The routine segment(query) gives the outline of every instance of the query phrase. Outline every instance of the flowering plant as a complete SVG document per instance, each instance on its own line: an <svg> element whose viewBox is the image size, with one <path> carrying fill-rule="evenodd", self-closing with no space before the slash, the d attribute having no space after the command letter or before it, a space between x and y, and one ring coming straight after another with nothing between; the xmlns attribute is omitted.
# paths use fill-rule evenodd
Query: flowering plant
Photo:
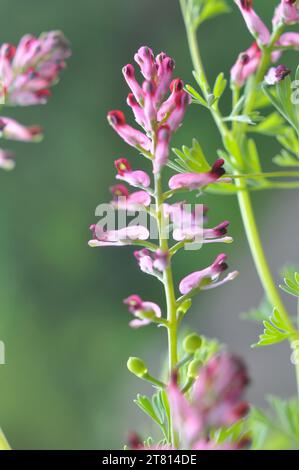
<svg viewBox="0 0 299 470"><path fill-rule="evenodd" d="M13 44L5 43L0 46L0 109L4 106L12 107L19 106L28 106L46 104L51 93L50 88L58 82L60 72L66 65L65 61L71 54L69 43L61 31L52 31L41 34L39 38L29 34L22 37L16 48ZM42 128L36 125L26 126L9 117L0 116L0 138L26 142L39 142L42 137ZM14 155L8 150L0 149L0 168L7 170L13 169L15 164ZM10 446L0 428L0 450L9 450Z"/></svg>
<svg viewBox="0 0 299 470"><path fill-rule="evenodd" d="M179 197L184 193L192 192L199 195L203 192L237 196L249 245L266 297L263 307L248 316L262 321L265 329L256 346L262 347L288 340L293 350L293 357L299 385L299 328L285 307L270 270L259 235L251 199L251 192L269 189L290 189L299 187L298 176L299 156L298 145L299 127L296 90L297 82L291 83L289 68L277 64L285 50L299 50L299 33L288 31L289 25L299 23L299 5L295 0L281 0L274 12L271 31L255 11L252 0L235 0L254 42L246 51L240 54L231 69L230 81L233 105L229 116L222 115L220 104L228 82L220 72L212 88L209 84L202 61L196 32L202 23L229 10L226 0L180 0L197 86L184 85L181 79L173 79L174 61L163 52L155 57L150 47L141 47L134 57L141 71L142 83L137 80L134 66L128 63L122 71L130 90L127 101L141 130L131 126L121 111L108 112L108 121L120 137L150 162L150 172L133 168L126 158L116 159L117 179L122 182L112 187L112 207L127 211L138 211L147 217L137 217L132 223L116 228L107 226L101 221L91 226L92 238L88 244L93 247L134 245L140 248L133 253L141 270L162 282L165 295L165 308L134 293L123 301L133 316L130 326L136 328L152 324L164 328L168 338L168 371L154 378L144 361L136 357L129 358L127 365L130 372L153 385L155 392L151 398L138 395L135 403L161 428L161 440L155 443L150 439L144 440L132 434L129 443L130 448L189 449L207 450L253 448L299 448L299 400L282 401L276 398L270 400L275 412L270 416L255 408L250 409L244 397L248 376L243 362L230 354L220 345L194 333L182 336L178 333L180 325L192 305L193 298L203 290L210 290L233 280L238 273L234 270L223 276L227 269L226 254L220 253L211 265L187 275L176 289L173 273L175 255L181 250L197 249L208 243L232 243L232 238L227 233L229 222L224 221L214 228L205 228L207 207L197 204L192 211ZM171 158L170 146L172 137L182 124L187 109L193 102L211 113L221 137L223 146L212 166L207 161L199 143L195 138L191 146L175 150L176 158ZM263 171L256 143L252 137L256 134L276 136L283 149L273 162L284 169L267 173ZM299 274L289 269L285 276L283 290L299 298ZM167 166L176 173L169 178L167 190L163 177ZM123 182L138 190L131 193ZM154 222L148 230L147 215Z"/></svg>

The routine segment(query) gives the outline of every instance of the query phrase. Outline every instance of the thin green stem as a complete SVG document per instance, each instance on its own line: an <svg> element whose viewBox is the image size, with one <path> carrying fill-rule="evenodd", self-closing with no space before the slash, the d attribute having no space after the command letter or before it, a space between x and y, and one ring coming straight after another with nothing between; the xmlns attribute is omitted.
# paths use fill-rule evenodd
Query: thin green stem
<svg viewBox="0 0 299 470"><path fill-rule="evenodd" d="M172 372L176 369L178 361L177 342L177 328L178 328L176 312L176 301L172 269L172 262L170 257L168 265L164 271L163 277L163 281L167 307L168 351L169 371L169 378ZM166 230L166 222L163 210L163 192L162 187L161 174L159 173L155 175L155 191L156 213L156 218L158 226L160 246L162 252L167 253L169 249ZM178 443L177 441L177 437L172 421L170 427L171 443L174 448L176 448Z"/></svg>
<svg viewBox="0 0 299 470"><path fill-rule="evenodd" d="M298 361L299 353L295 354L296 362L295 367L296 373L297 389L298 399L299 397L299 359ZM299 332L299 300L298 298L297 307L297 326Z"/></svg>

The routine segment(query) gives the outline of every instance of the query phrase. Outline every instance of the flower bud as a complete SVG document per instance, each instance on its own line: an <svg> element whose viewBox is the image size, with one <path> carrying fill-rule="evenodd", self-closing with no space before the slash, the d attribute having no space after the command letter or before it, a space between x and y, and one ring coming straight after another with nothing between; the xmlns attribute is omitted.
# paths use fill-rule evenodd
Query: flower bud
<svg viewBox="0 0 299 470"><path fill-rule="evenodd" d="M191 354L193 354L201 347L202 343L202 339L198 334L194 333L192 333L185 338L183 343L183 347L186 353Z"/></svg>
<svg viewBox="0 0 299 470"><path fill-rule="evenodd" d="M127 367L130 372L140 378L142 378L147 374L148 370L145 364L142 359L135 357L130 357L127 362Z"/></svg>
<svg viewBox="0 0 299 470"><path fill-rule="evenodd" d="M198 379L197 378L199 374L199 371L203 364L202 361L201 361L197 359L193 359L189 364L187 372L188 378L194 379Z"/></svg>

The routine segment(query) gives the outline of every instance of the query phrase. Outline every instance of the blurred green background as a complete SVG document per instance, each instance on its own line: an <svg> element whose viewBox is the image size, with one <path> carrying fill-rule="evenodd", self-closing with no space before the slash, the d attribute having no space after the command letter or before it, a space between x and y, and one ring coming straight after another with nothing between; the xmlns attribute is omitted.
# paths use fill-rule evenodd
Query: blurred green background
<svg viewBox="0 0 299 470"><path fill-rule="evenodd" d="M33 449L65 449L120 448L129 430L150 431L149 425L132 403L135 392L148 389L128 373L125 366L128 355L142 356L157 371L166 347L164 331L149 328L136 332L128 328L129 317L121 299L134 292L162 304L161 289L154 279L147 278L138 271L131 249L88 249L89 225L95 221L94 211L97 205L109 199L108 188L114 177L113 159L126 155L134 165L139 165L138 156L116 136L105 121L108 109L124 108L127 89L121 74L121 67L130 61L140 45L149 44L157 53L163 49L177 61L176 73L186 81L192 81L190 60L178 4L176 0L47 0L1 0L0 42L16 42L26 32L37 34L44 30L61 29L72 42L73 55L59 85L54 90L48 106L4 111L26 124L41 124L45 130L45 140L39 144L4 144L17 152L17 166L13 173L1 172L0 289L0 338L6 345L6 366L0 366L0 423L14 448ZM189 322L196 329L230 344L231 349L243 355L250 365L253 382L250 398L262 404L264 393L292 394L295 384L286 348L252 352L249 345L256 340L260 328L238 320L239 313L258 304L262 295L247 249L235 199L211 196L203 199L211 208L211 224L230 218L235 243L227 249L231 267L241 270L241 276L233 285L203 295L194 306ZM285 261L298 259L295 244L296 203L299 193L264 194L254 196L272 267L276 272ZM238 13L235 7L233 14L219 17L201 29L201 45L210 78L214 78L222 69L227 74L238 53L249 46L251 40ZM175 137L175 145L189 144L195 135L213 162L220 141L208 114L197 107L189 111L184 126ZM218 250L209 247L195 254L185 253L177 259L176 280L194 269L199 269L209 263ZM268 140L262 140L265 168L269 167L277 145ZM258 10L268 18L276 2L267 1ZM299 59L293 54L285 58L287 64L294 67ZM283 372L273 373L273 362L284 364ZM224 107L230 106L228 95Z"/></svg>

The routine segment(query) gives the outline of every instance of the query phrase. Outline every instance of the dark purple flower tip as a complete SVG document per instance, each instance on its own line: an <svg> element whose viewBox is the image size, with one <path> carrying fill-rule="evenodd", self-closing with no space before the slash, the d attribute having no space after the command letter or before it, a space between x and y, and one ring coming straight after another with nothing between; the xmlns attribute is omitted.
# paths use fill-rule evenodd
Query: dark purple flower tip
<svg viewBox="0 0 299 470"><path fill-rule="evenodd" d="M109 124L113 126L114 127L121 126L126 124L126 120L124 115L122 111L117 110L113 110L108 113L107 117Z"/></svg>
<svg viewBox="0 0 299 470"><path fill-rule="evenodd" d="M230 224L230 222L229 221L225 221L219 224L219 225L215 227L215 233L217 236L221 236L226 234L227 233L227 229Z"/></svg>
<svg viewBox="0 0 299 470"><path fill-rule="evenodd" d="M122 70L125 77L132 78L135 76L135 70L133 65L131 64L126 64L128 65L124 66Z"/></svg>
<svg viewBox="0 0 299 470"><path fill-rule="evenodd" d="M220 273L228 269L228 266L226 262L227 258L227 255L223 253L219 255L218 255L216 259L212 265L213 270L217 273Z"/></svg>
<svg viewBox="0 0 299 470"><path fill-rule="evenodd" d="M166 124L160 127L157 132L157 140L160 142L169 142L171 136L171 132L170 127Z"/></svg>
<svg viewBox="0 0 299 470"><path fill-rule="evenodd" d="M253 4L253 0L241 0L241 4L243 9L247 11L250 11L252 8Z"/></svg>
<svg viewBox="0 0 299 470"><path fill-rule="evenodd" d="M280 65L276 68L276 72L275 73L278 80L279 81L283 80L283 79L291 73L291 70L286 67L287 66L283 65L284 64Z"/></svg>
<svg viewBox="0 0 299 470"><path fill-rule="evenodd" d="M123 303L128 306L129 310L131 313L136 311L142 308L142 300L139 295L134 294L128 297L129 298L124 299Z"/></svg>
<svg viewBox="0 0 299 470"><path fill-rule="evenodd" d="M129 192L126 186L122 184L118 184L110 187L110 191L115 198L123 197L127 197L129 196Z"/></svg>
<svg viewBox="0 0 299 470"><path fill-rule="evenodd" d="M156 89L156 88L155 84L151 81L145 81L143 84L142 88L145 94L151 96L151 97L154 96Z"/></svg>
<svg viewBox="0 0 299 470"><path fill-rule="evenodd" d="M141 440L139 436L134 432L133 432L129 434L128 439L128 446L130 450L137 450L144 447Z"/></svg>
<svg viewBox="0 0 299 470"><path fill-rule="evenodd" d="M172 81L170 85L170 91L173 92L177 92L182 91L184 87L184 83L181 79L177 78Z"/></svg>
<svg viewBox="0 0 299 470"><path fill-rule="evenodd" d="M218 178L219 178L225 174L225 170L223 167L223 166L225 163L226 162L222 159L218 159L214 164L212 168L211 173L217 177Z"/></svg>

